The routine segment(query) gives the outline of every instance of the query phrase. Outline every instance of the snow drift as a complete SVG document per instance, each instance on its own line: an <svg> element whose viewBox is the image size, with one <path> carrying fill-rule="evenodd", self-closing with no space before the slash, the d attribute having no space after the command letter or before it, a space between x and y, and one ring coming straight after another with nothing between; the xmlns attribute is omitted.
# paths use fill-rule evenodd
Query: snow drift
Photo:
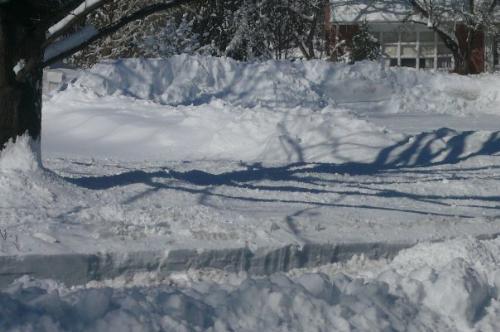
<svg viewBox="0 0 500 332"><path fill-rule="evenodd" d="M404 134L397 133L399 127L385 128L386 117L401 113L416 117L412 125L426 130L422 114L433 115L428 120L431 124L438 114L475 117L485 113L500 114L500 97L495 88L499 80L495 75L470 77L397 68L385 68L378 63L364 62L353 65L335 64L323 61L305 61L285 62L275 61L244 63L225 58L180 55L167 59L129 59L103 62L80 74L62 91L56 92L45 101L43 149L53 155L69 155L111 157L120 159L193 160L241 160L247 162L374 162L382 149L412 140ZM444 141L460 134L449 132ZM379 122L372 119L374 114L379 114ZM441 119L443 126L449 125L446 119ZM489 136L485 133L476 136Z"/></svg>
<svg viewBox="0 0 500 332"><path fill-rule="evenodd" d="M376 62L361 62L354 65L334 64L323 61L274 61L245 63L226 58L180 55L167 59L131 59L107 61L96 65L76 80L75 86L102 96L114 94L124 95L172 106L205 104L213 99L222 99L235 105L250 107L261 105L271 107L285 106L289 107L306 106L318 109L328 104L350 105L354 107L370 102L385 102L385 111L398 112L421 112L462 114L491 112L498 113L500 97L495 86L499 77L492 75L471 77L401 68L388 68Z"/></svg>
<svg viewBox="0 0 500 332"><path fill-rule="evenodd" d="M261 107L247 108L230 104L223 100L214 100L200 106L164 106L131 100L127 98L107 97L90 100L70 94L61 94L51 99L44 123L45 133L42 141L48 153L72 155L78 150L78 155L109 157L128 160L148 159L159 160L239 160L251 162L261 162L346 161L350 160L372 161L381 148L395 143L403 137L340 110L329 107L314 111L308 108L273 108Z"/></svg>

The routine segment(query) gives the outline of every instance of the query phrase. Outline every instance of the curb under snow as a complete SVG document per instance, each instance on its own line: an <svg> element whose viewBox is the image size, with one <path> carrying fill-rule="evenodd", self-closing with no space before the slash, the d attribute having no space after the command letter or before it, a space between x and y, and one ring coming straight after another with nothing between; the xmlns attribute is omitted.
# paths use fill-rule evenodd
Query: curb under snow
<svg viewBox="0 0 500 332"><path fill-rule="evenodd" d="M78 253L51 255L0 256L0 288L4 288L17 278L26 275L41 279L53 279L64 283L69 286L84 284L94 280L103 280L141 272L151 272L155 271L161 275L193 269L213 268L229 272L239 272L243 271L255 276L272 274L278 272L284 272L297 268L314 267L331 263L347 261L356 255L363 255L369 259L391 259L401 250L412 246L417 243L367 243L320 244L290 245L275 249L265 248L257 249L254 253L247 248L202 250L188 249L179 249L168 251L145 251L118 253ZM494 238L500 234L490 234L475 236L481 240Z"/></svg>
<svg viewBox="0 0 500 332"><path fill-rule="evenodd" d="M14 280L24 275L42 279L53 279L64 283L69 286L84 284L93 280L103 280L136 273L156 271L160 274L168 275L169 273L185 271L189 269L213 268L229 272L239 272L244 271L251 275L267 275L278 272L283 272L296 268L313 267L331 263L347 261L354 256L363 254L369 259L392 258L401 250L410 247L415 244L403 243L348 243L344 244L307 244L301 247L297 245L289 245L276 249L262 248L253 252L246 248L204 250L186 249L178 249L170 251L146 251L119 253L99 253L87 254L79 253L47 255L0 256L0 288L4 288Z"/></svg>

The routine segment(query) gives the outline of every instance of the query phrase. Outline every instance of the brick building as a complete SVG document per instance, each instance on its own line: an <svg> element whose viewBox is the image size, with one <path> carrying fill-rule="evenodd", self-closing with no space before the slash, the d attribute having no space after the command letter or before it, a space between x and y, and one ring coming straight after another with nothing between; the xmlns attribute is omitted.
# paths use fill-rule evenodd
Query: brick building
<svg viewBox="0 0 500 332"><path fill-rule="evenodd" d="M332 57L340 57L351 45L352 38L359 30L360 23L366 22L370 31L380 42L384 59L388 65L412 67L419 69L452 70L454 66L453 54L446 46L437 33L427 26L425 20L416 15L412 7L404 0L330 0L325 12L326 29L330 52ZM472 55L469 63L473 73L477 73L494 70L498 66L497 45L496 39L481 32L477 32L472 47ZM465 28L458 23L454 28L454 32L459 45L463 45L465 41Z"/></svg>

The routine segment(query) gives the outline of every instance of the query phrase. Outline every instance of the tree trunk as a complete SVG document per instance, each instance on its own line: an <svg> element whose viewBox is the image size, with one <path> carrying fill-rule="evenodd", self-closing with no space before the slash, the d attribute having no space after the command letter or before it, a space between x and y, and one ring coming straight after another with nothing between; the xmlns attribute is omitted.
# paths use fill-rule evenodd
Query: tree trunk
<svg viewBox="0 0 500 332"><path fill-rule="evenodd" d="M0 8L0 151L9 140L15 140L18 136L28 133L34 141L39 141L41 132L42 82L43 74L42 65L42 45L44 38L44 33L36 30L33 21L23 16L20 8Z"/></svg>
<svg viewBox="0 0 500 332"><path fill-rule="evenodd" d="M455 63L453 72L463 75L466 75L470 74L470 68L467 53L462 51L460 53L456 54L454 54L454 63Z"/></svg>
<svg viewBox="0 0 500 332"><path fill-rule="evenodd" d="M471 62L472 49L473 33L470 29L467 29L465 42L461 46L461 55L463 60L460 64L460 66L458 69L459 74L468 75L472 73Z"/></svg>

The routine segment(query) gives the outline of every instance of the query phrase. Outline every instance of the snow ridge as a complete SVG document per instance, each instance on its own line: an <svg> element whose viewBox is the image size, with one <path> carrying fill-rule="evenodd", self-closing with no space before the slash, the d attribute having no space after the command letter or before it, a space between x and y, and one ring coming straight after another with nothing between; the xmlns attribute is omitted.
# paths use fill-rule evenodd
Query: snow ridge
<svg viewBox="0 0 500 332"><path fill-rule="evenodd" d="M356 109L367 103L382 102L387 110L396 113L418 112L463 115L474 113L495 113L500 99L493 83L499 79L495 76L486 74L475 77L465 77L453 74L415 70L406 68L388 68L377 62L360 62L353 65L332 63L319 60L290 62L286 61L240 62L231 59L201 56L179 55L166 59L132 59L108 60L98 64L83 74L75 83L73 88L87 90L101 96L110 95L122 95L173 106L206 104L214 99L221 99L234 105L245 107L265 106L290 108L301 106L320 109L327 105L341 105Z"/></svg>

